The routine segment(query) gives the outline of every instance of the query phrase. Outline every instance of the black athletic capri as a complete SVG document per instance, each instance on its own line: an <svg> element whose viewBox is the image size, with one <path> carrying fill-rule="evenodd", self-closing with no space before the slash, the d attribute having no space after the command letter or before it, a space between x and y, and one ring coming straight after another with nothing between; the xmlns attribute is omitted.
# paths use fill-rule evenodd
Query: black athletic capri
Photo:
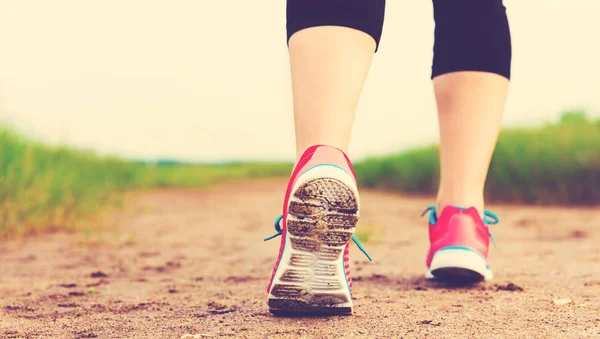
<svg viewBox="0 0 600 339"><path fill-rule="evenodd" d="M435 27L435 36L432 78L443 74L460 71L477 71L495 73L510 79L511 57L511 36L505 7L502 0L433 0ZM318 26L343 26L363 31L374 39L378 49L382 33L385 11L385 0L287 0L287 32L288 40L295 33L306 28Z"/></svg>

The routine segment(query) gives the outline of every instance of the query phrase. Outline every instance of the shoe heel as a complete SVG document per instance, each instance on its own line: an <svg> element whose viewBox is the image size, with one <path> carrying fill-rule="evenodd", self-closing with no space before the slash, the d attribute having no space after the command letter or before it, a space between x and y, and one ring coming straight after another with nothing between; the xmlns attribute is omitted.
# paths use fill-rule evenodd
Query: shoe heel
<svg viewBox="0 0 600 339"><path fill-rule="evenodd" d="M353 180L345 171L335 166L321 165L301 176L295 186L288 207L286 243L283 255L275 276L274 283L269 295L268 304L271 312L278 315L309 314L352 314L352 301L344 264L344 252L354 232L359 216L359 200Z"/></svg>

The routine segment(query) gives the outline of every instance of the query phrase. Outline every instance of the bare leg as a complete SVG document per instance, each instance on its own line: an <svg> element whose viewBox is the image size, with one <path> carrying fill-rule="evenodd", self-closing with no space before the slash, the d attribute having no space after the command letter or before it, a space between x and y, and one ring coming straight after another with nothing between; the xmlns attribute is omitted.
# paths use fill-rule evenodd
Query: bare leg
<svg viewBox="0 0 600 339"><path fill-rule="evenodd" d="M511 58L511 38L506 9L501 0L434 0L434 15L436 23L433 68L433 79L439 117L441 178L437 199L437 206L440 213L446 205L456 205L464 207L475 206L481 215L484 207L484 186L493 151L498 137L509 85Z"/></svg>
<svg viewBox="0 0 600 339"><path fill-rule="evenodd" d="M440 76L434 79L434 83L439 115L440 136L441 180L437 199L438 211L447 205L470 206L475 206L481 215L484 207L484 185L492 155L500 128L509 82L506 78L492 73L476 72L457 72Z"/></svg>
<svg viewBox="0 0 600 339"><path fill-rule="evenodd" d="M289 48L292 78L296 139L297 159L310 145L325 144L339 148L347 153L350 135L360 94L369 69L376 46L375 40L369 35L361 31L345 27L331 26L321 26L304 29L296 33L289 39Z"/></svg>

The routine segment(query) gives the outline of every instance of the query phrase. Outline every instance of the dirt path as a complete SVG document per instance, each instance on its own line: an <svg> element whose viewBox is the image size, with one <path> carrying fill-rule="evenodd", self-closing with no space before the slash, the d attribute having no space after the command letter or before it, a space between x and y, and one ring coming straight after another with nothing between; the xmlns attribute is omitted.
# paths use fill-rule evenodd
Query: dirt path
<svg viewBox="0 0 600 339"><path fill-rule="evenodd" d="M374 192L362 192L361 223L383 227L383 242L365 244L376 261L370 264L354 246L352 274L355 282L355 314L350 317L316 318L275 318L267 311L265 290L279 244L279 240L263 243L262 238L273 233L271 222L280 210L284 181L268 180L226 186L215 190L199 191L169 190L137 194L131 201L131 207L119 217L123 225L120 236L129 240L115 245L113 241L93 246L83 244L81 235L54 234L18 242L0 243L0 338L206 338L223 336L257 338L301 337L312 338L452 337L521 338L575 338L600 337L600 209L547 208L490 206L503 220L494 230L499 246L491 251L491 263L496 273L496 281L469 288L456 288L434 284L424 280L424 257L427 247L425 221L418 214L431 201ZM553 300L568 298L571 302L558 306Z"/></svg>

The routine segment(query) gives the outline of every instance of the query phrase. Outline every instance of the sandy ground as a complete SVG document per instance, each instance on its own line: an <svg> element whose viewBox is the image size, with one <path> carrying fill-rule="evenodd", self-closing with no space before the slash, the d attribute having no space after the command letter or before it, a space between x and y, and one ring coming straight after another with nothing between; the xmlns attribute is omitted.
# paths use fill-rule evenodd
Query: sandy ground
<svg viewBox="0 0 600 339"><path fill-rule="evenodd" d="M380 338L385 337L428 338L577 338L600 337L600 209L490 206L503 220L493 229L499 246L491 251L491 263L497 276L493 282L467 287L445 286L424 280L424 257L427 249L426 220L418 215L431 200L367 191L361 194L361 224L383 229L382 240L365 244L376 261L370 264L354 246L352 273L355 284L355 312L353 316L324 318L276 318L268 312L265 291L279 245L279 240L263 243L262 238L273 233L271 222L280 211L285 181L265 180L225 186L210 190L168 190L139 193L132 197L128 208L118 216L122 228L118 235L99 244L83 243L81 234L54 234L0 244L0 338L207 338L225 336L240 338Z"/></svg>

